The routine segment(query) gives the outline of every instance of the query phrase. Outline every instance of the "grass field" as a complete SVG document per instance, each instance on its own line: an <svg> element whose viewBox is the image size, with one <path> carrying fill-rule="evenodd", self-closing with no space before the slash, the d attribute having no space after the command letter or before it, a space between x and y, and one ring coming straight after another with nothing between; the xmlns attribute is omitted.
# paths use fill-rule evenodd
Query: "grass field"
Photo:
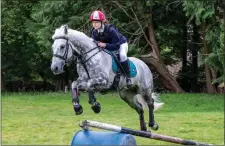
<svg viewBox="0 0 225 146"><path fill-rule="evenodd" d="M31 145L31 144L42 145L70 145L73 136L80 128L78 125L79 122L86 119L118 125L134 129L139 129L139 118L135 111L127 106L117 95L117 93L110 93L106 95L97 94L98 100L102 106L102 110L100 114L94 114L89 105L87 95L86 93L82 93L80 98L84 111L83 115L77 116L75 115L72 107L71 98L71 93L66 94L62 93L32 93L20 94L2 94L1 102L2 106L2 144ZM224 99L223 95L193 94L162 94L160 97L165 104L163 108L155 112L155 119L159 126L159 131L151 131L155 133L178 137L208 143L219 145L224 145ZM137 145L175 145L170 143L161 141L137 137L136 136ZM145 120L148 121L148 115L145 111Z"/></svg>

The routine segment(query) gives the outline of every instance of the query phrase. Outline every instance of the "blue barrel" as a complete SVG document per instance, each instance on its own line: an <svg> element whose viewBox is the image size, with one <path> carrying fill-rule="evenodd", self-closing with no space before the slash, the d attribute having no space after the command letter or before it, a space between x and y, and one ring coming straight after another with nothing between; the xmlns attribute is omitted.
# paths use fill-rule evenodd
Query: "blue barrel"
<svg viewBox="0 0 225 146"><path fill-rule="evenodd" d="M132 135L120 133L114 132L109 132L97 131L83 130L79 130L74 136L71 143L71 146L82 145L132 145L136 146L136 141L134 137Z"/></svg>

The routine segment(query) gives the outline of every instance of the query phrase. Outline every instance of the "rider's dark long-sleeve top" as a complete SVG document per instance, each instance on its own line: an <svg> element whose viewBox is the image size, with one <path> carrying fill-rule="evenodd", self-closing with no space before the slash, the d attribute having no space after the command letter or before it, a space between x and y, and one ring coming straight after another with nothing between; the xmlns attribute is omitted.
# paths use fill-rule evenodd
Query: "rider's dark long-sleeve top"
<svg viewBox="0 0 225 146"><path fill-rule="evenodd" d="M126 43L127 41L126 37L124 36L120 33L113 27L109 27L107 33L99 32L97 32L99 31L94 29L92 32L92 37L95 41L99 41L105 43L106 43L106 45L105 49L109 50L110 51L114 51L119 49L121 44Z"/></svg>

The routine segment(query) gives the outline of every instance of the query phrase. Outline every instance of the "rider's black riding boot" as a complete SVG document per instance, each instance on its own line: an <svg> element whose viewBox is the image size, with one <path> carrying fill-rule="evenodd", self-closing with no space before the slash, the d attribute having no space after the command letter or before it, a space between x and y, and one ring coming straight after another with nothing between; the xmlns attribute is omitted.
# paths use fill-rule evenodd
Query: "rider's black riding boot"
<svg viewBox="0 0 225 146"><path fill-rule="evenodd" d="M128 58L126 61L122 62L121 63L122 66L125 72L127 79L126 77L127 86L131 86L132 84L130 76L130 68Z"/></svg>

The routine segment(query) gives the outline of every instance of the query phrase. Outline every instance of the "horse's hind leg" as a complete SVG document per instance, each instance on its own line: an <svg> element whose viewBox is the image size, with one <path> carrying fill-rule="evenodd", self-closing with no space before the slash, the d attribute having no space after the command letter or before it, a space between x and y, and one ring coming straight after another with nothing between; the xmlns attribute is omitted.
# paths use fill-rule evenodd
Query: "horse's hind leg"
<svg viewBox="0 0 225 146"><path fill-rule="evenodd" d="M158 124L155 122L154 117L154 99L152 97L152 93L147 93L143 95L142 95L146 102L148 106L149 110L149 124L148 122L149 127L150 127L154 130L158 130Z"/></svg>
<svg viewBox="0 0 225 146"><path fill-rule="evenodd" d="M145 124L144 115L144 111L141 104L138 102L135 96L137 95L137 90L135 89L124 89L126 90L119 91L120 95L120 96L131 108L135 109L139 116L140 125L140 129L143 131L147 131L146 122Z"/></svg>

